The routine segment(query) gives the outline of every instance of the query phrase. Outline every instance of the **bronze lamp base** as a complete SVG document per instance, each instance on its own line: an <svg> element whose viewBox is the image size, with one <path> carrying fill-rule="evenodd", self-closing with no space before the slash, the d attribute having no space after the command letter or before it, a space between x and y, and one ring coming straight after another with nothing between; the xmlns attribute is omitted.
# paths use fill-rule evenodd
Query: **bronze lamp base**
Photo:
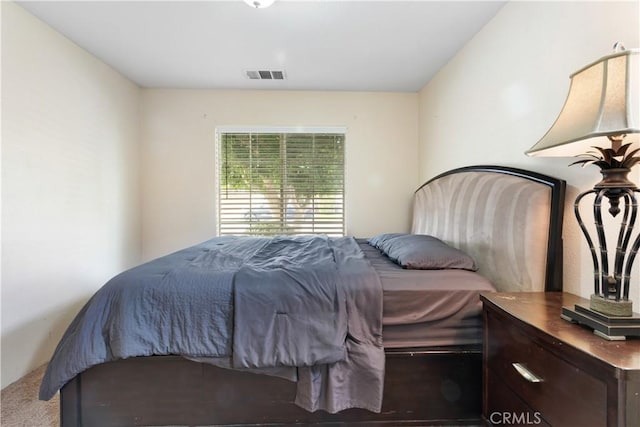
<svg viewBox="0 0 640 427"><path fill-rule="evenodd" d="M577 304L573 307L562 307L561 317L565 320L585 325L592 329L595 334L603 338L610 340L624 340L628 337L635 336L640 336L640 314L632 312L630 316L610 316Z"/></svg>
<svg viewBox="0 0 640 427"><path fill-rule="evenodd" d="M604 298L604 297L595 294L590 296L590 309L609 316L618 317L627 317L632 316L632 301L628 300L622 300L618 301Z"/></svg>

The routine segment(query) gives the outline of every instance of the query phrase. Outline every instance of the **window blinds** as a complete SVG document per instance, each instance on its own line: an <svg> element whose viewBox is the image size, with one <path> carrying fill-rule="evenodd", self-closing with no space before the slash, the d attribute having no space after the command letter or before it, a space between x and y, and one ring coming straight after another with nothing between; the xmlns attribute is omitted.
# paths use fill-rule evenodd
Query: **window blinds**
<svg viewBox="0 0 640 427"><path fill-rule="evenodd" d="M218 235L257 235L268 236L288 234L323 234L333 236L344 236L344 133L291 133L223 132L219 134L218 155Z"/></svg>

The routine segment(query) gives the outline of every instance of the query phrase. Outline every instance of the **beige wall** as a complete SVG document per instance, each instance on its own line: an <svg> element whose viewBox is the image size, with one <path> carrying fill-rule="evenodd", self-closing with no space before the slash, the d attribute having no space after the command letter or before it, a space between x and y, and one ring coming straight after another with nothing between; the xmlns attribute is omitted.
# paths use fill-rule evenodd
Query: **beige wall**
<svg viewBox="0 0 640 427"><path fill-rule="evenodd" d="M142 169L143 259L149 259L214 236L216 228L215 197L215 131L217 126L343 126L347 127L346 148L346 225L348 234L362 237L385 231L407 231L409 227L409 205L418 181L418 113L418 94L318 92L144 90L142 98Z"/></svg>
<svg viewBox="0 0 640 427"><path fill-rule="evenodd" d="M86 299L112 275L139 261L140 242L138 174L139 150L139 88L13 3L2 2L2 266L1 301L2 386L6 385L48 360L63 331Z"/></svg>
<svg viewBox="0 0 640 427"><path fill-rule="evenodd" d="M614 42L621 41L629 48L640 47L638 28L639 11L637 2L509 2L437 76L420 91L420 178L425 178L452 167L484 163L505 165L535 170L567 180L569 188L565 216L565 290L588 297L592 289L592 266L587 247L574 218L572 205L577 193L593 186L600 176L597 168L566 167L572 159L529 158L523 153L542 137L559 113L568 92L569 75L588 63L610 53ZM635 308L640 302L640 292L637 286L632 298L636 301ZM640 173L636 167L635 182L639 182Z"/></svg>

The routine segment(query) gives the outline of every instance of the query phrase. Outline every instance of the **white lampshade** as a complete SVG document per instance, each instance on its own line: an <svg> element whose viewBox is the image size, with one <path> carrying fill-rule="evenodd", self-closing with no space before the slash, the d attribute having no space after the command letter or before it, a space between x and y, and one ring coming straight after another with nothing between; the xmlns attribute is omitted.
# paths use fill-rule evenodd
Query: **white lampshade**
<svg viewBox="0 0 640 427"><path fill-rule="evenodd" d="M625 134L629 135L623 142L638 145L640 128L640 83L639 50L633 49L619 52L606 56L572 74L569 93L560 114L551 128L526 154L532 156L569 157L593 151L592 146L610 147L611 143L605 136Z"/></svg>

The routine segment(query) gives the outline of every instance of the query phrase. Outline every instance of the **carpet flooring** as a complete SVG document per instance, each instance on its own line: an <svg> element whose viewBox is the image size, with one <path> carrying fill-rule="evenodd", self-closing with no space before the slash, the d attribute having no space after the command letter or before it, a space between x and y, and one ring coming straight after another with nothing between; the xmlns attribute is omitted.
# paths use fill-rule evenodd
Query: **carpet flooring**
<svg viewBox="0 0 640 427"><path fill-rule="evenodd" d="M5 427L57 427L60 425L59 418L59 394L47 402L38 400L38 393L41 380L46 366L42 366L19 380L2 389L1 394L0 426Z"/></svg>

